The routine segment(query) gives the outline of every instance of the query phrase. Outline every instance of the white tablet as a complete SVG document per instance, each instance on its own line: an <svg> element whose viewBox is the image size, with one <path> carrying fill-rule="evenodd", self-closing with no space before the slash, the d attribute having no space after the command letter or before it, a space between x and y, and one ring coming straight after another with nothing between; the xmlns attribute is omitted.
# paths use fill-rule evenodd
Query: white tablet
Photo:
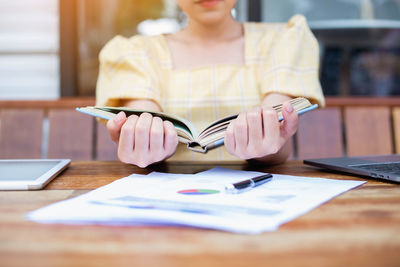
<svg viewBox="0 0 400 267"><path fill-rule="evenodd" d="M54 178L69 165L70 161L69 159L38 159L32 160L28 159L20 160L0 160L0 190L36 190L41 189Z"/></svg>

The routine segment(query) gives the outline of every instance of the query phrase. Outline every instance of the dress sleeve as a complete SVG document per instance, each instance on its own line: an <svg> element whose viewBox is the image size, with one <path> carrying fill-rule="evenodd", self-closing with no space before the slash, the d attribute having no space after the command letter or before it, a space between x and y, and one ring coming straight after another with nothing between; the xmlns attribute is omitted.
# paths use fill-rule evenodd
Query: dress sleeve
<svg viewBox="0 0 400 267"><path fill-rule="evenodd" d="M156 62L143 36L136 36L129 39L119 36L117 36L106 44L100 53L99 57L100 63L99 74L96 89L96 105L103 106L120 106L120 100L143 99L154 100L161 108L160 67Z"/></svg>
<svg viewBox="0 0 400 267"><path fill-rule="evenodd" d="M318 43L308 26L305 18L300 15L296 15L289 20L287 24L271 28L266 33L264 38L260 38L260 45L259 49L260 62L259 77L261 93L264 96L270 93L280 93L296 97L302 96L307 98L313 103L317 103L321 106L325 105L322 89L319 80L319 48Z"/></svg>

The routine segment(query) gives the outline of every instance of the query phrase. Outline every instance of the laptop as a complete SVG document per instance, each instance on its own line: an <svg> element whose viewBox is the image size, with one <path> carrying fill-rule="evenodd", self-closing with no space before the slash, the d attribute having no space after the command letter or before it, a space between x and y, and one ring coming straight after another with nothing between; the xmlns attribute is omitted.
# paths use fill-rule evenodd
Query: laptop
<svg viewBox="0 0 400 267"><path fill-rule="evenodd" d="M304 163L310 165L331 170L343 172L356 175L367 176L374 178L386 180L395 182L400 183L400 154L393 154L391 155L368 156L356 157L342 157L330 158L310 159L304 160Z"/></svg>

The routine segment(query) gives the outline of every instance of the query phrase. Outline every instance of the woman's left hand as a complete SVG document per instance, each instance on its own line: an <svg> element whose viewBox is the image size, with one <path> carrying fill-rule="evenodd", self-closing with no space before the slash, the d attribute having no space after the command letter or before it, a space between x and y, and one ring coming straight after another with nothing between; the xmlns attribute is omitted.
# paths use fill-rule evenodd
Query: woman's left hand
<svg viewBox="0 0 400 267"><path fill-rule="evenodd" d="M258 159L277 154L287 142L291 136L293 136L297 130L298 120L298 116L289 101L286 101L283 105L283 121L279 122L277 112L272 108L260 107L254 108L246 112L240 113L236 119L229 124L225 136L225 145L226 149L229 153L242 159Z"/></svg>

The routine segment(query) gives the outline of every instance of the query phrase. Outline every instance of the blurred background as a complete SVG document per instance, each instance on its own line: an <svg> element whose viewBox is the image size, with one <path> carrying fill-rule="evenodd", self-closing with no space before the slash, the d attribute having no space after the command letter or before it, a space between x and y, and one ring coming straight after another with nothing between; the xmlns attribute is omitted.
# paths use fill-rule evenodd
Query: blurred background
<svg viewBox="0 0 400 267"><path fill-rule="evenodd" d="M0 0L0 99L55 99L65 96L94 96L98 69L98 53L107 41L118 34L128 37L138 33L151 35L176 31L186 23L185 15L178 9L174 0ZM393 96L400 95L400 0L239 0L232 14L240 21L285 22L294 14L302 14L307 17L309 24L320 44L321 62L320 76L324 94L332 96Z"/></svg>

